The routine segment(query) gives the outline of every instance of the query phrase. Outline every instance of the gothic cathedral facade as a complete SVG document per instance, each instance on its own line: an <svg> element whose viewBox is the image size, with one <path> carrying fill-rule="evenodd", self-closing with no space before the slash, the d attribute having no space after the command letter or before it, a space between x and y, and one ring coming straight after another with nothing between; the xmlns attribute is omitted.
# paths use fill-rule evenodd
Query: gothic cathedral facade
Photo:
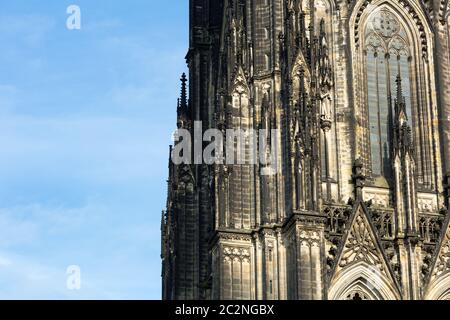
<svg viewBox="0 0 450 320"><path fill-rule="evenodd" d="M276 139L268 139L268 148L277 148L278 169L272 175L262 174L267 164L197 164L169 162L167 207L162 216L162 282L164 299L340 300L344 299L393 300L450 299L450 9L448 0L190 0L190 47L186 58L189 70L189 80L183 74L178 109L178 128L194 131L194 122L201 121L202 129L277 129L280 133Z"/></svg>

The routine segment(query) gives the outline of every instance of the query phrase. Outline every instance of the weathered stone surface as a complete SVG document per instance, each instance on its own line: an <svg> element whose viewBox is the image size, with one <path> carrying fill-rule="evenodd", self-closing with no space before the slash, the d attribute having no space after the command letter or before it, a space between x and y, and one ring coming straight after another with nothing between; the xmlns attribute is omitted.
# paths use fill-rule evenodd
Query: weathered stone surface
<svg viewBox="0 0 450 320"><path fill-rule="evenodd" d="M204 129L280 130L275 139L266 138L270 151L276 150L277 170L271 171L268 163L249 164L175 165L170 160L167 208L162 217L162 276L163 299L450 299L449 227L450 165L450 14L447 1L395 0L228 0L190 0L190 45L188 55L189 81L183 76L177 123L179 128L193 130L195 121L202 121ZM243 152L249 157L251 147L247 145ZM258 139L258 153L263 143Z"/></svg>

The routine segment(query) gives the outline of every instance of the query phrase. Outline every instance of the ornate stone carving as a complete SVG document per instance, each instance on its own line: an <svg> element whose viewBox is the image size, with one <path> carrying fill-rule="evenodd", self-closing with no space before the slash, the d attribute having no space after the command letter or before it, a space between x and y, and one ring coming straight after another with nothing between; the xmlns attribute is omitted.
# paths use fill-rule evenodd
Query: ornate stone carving
<svg viewBox="0 0 450 320"><path fill-rule="evenodd" d="M222 251L224 259L224 261L233 261L237 260L243 262L250 262L250 256L251 258L250 250L249 248L233 247L228 246L224 246Z"/></svg>
<svg viewBox="0 0 450 320"><path fill-rule="evenodd" d="M393 241L383 241L383 243L382 243L386 257L392 269L393 273L393 274L399 283L401 282L401 270L400 259L398 253L398 248L394 243Z"/></svg>
<svg viewBox="0 0 450 320"><path fill-rule="evenodd" d="M431 271L435 249L435 246L424 246L422 250L422 258L421 275L421 279L424 283Z"/></svg>
<svg viewBox="0 0 450 320"><path fill-rule="evenodd" d="M393 15L392 13L386 10L381 10L378 14L374 19L372 23L372 28L380 35L387 38L391 37L395 34L400 30L400 25L398 21Z"/></svg>
<svg viewBox="0 0 450 320"><path fill-rule="evenodd" d="M392 239L394 236L395 225L394 224L394 211L382 210L378 210L372 209L370 211L372 218L374 224L381 239Z"/></svg>
<svg viewBox="0 0 450 320"><path fill-rule="evenodd" d="M327 244L327 258L326 256L327 262L326 260L327 266L327 276L331 278L331 273L335 265L336 261L336 257L338 253L338 249L341 241L341 237L336 237L336 236L331 238L329 242Z"/></svg>
<svg viewBox="0 0 450 320"><path fill-rule="evenodd" d="M374 188L370 188L366 187L364 190L364 200L367 201L371 201L373 207L382 208L389 208L391 205L390 191L388 190Z"/></svg>
<svg viewBox="0 0 450 320"><path fill-rule="evenodd" d="M419 192L418 197L418 206L419 212L424 213L428 213L437 212L438 210L438 204L436 195L432 194L420 194Z"/></svg>
<svg viewBox="0 0 450 320"><path fill-rule="evenodd" d="M405 8L406 12L410 15L416 25L417 31L418 29L420 33L421 43L421 49L424 54L428 52L427 43L427 36L425 31L426 29L422 22L422 20L418 14L413 6L412 7L408 1L401 0L402 4ZM366 0L361 3L358 9L357 18L354 27L355 40L356 44L360 44L360 31L362 27L361 21L361 17L368 6L373 0ZM397 25L390 22L386 24L387 21L392 21L392 18L385 17L389 20L384 19L382 24L382 20L380 18L378 24L375 24L375 27L379 30L381 34L385 35L393 33ZM351 0L352 5L356 5L357 1Z"/></svg>
<svg viewBox="0 0 450 320"><path fill-rule="evenodd" d="M442 244L439 255L438 255L435 267L433 274L433 276L438 277L449 272L450 272L450 228L449 228Z"/></svg>
<svg viewBox="0 0 450 320"><path fill-rule="evenodd" d="M319 232L311 230L304 230L299 227L298 230L298 237L302 242L306 242L310 244L317 243L315 244L319 244L321 240L321 237Z"/></svg>
<svg viewBox="0 0 450 320"><path fill-rule="evenodd" d="M225 240L240 241L251 242L252 240L252 236L249 234L230 233L223 232L219 232L218 236L221 240Z"/></svg>
<svg viewBox="0 0 450 320"><path fill-rule="evenodd" d="M331 233L336 234L343 234L345 231L345 226L351 213L351 208L344 206L326 206L323 211L327 218L327 226L326 230Z"/></svg>
<svg viewBox="0 0 450 320"><path fill-rule="evenodd" d="M419 229L420 235L422 239L425 243L434 243L438 242L441 231L443 221L444 217L443 216L429 215L421 215L419 218Z"/></svg>
<svg viewBox="0 0 450 320"><path fill-rule="evenodd" d="M371 265L378 266L381 271L383 267L382 262L382 258L379 252L378 253L376 242L372 235L367 220L361 211L357 215L351 228L346 242L344 246L339 266L344 267L359 261L364 261Z"/></svg>

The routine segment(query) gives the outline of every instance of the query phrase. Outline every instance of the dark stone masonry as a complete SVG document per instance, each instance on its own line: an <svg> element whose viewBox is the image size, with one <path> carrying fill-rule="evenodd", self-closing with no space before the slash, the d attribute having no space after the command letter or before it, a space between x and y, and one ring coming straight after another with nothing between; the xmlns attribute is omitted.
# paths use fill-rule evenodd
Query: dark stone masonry
<svg viewBox="0 0 450 320"><path fill-rule="evenodd" d="M268 150L277 150L274 163L214 164L174 164L170 158L167 207L162 216L162 282L164 299L228 299L353 300L450 299L450 49L450 7L446 0L190 0L190 47L186 58L190 77L182 76L180 97L177 108L177 127L194 131L194 121L202 121L203 131L213 128L224 132L228 129L279 131L279 136L259 138L255 147L261 148L264 139ZM277 168L270 175L263 172L275 163ZM246 156L250 152L248 144L244 149Z"/></svg>

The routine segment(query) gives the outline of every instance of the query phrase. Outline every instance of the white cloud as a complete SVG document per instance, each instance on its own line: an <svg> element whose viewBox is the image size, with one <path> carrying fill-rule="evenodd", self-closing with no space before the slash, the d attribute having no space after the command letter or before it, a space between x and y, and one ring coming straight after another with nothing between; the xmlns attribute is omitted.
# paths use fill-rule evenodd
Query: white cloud
<svg viewBox="0 0 450 320"><path fill-rule="evenodd" d="M147 222L137 221L132 217L138 213L126 212L121 208L109 207L93 201L79 208L51 205L33 204L0 209L0 228L3 234L0 240L0 299L41 299L45 298L56 299L113 299L137 297L142 293L140 287L150 291L149 286L156 285L151 281L154 277L153 273L159 274L159 263L150 257L157 254L159 247L159 226L150 223L150 214ZM65 273L68 265L80 265L82 272L82 291L69 291L65 286L67 277ZM155 265L150 266L148 258L153 261ZM2 241L8 238L8 242Z"/></svg>

